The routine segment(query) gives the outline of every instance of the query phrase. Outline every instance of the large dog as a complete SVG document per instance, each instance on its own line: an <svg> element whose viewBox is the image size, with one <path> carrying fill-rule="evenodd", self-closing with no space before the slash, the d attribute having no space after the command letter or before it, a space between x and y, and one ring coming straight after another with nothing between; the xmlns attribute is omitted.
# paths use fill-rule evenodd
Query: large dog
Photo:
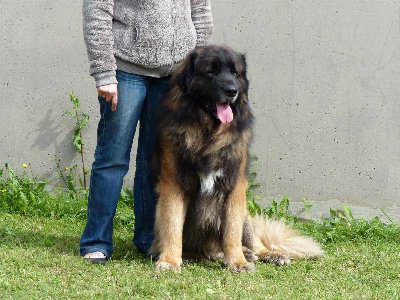
<svg viewBox="0 0 400 300"><path fill-rule="evenodd" d="M251 218L247 209L246 199L248 156L248 148L251 140L253 116L249 107L248 94L249 83L246 74L246 58L227 47L214 46L196 48L179 66L171 80L171 89L160 105L158 123L159 133L155 147L154 162L156 189L158 196L155 224L155 238L151 251L160 255L156 265L156 270L167 270L180 271L183 255L216 259L223 259L228 269L235 272L254 271L254 262L258 259L278 265L288 264L291 258L316 257L322 255L322 249L310 238L300 236L280 222L274 221L261 217Z"/></svg>

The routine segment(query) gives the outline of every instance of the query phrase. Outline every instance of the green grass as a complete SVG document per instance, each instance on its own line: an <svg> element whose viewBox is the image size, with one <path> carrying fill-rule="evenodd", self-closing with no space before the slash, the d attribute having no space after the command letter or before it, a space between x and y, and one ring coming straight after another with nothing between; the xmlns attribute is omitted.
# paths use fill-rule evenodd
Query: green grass
<svg viewBox="0 0 400 300"><path fill-rule="evenodd" d="M286 267L279 267L257 262L255 273L234 274L228 271L221 262L202 261L185 263L180 274L154 272L154 260L140 256L133 245L133 227L132 194L128 191L122 191L116 215L114 238L115 250L111 260L105 266L93 265L84 261L79 255L79 239L85 225L86 207L86 192L78 189L66 191L46 188L46 182L39 181L25 171L19 175L7 168L0 175L0 299L400 299L400 225L386 226L378 220L355 220L347 207L342 211L331 211L331 218L320 222L301 222L288 214L289 200L285 198L273 202L269 208L260 208L253 199L249 204L255 212L284 219L302 233L313 237L322 244L326 253L321 259L297 261Z"/></svg>
<svg viewBox="0 0 400 300"><path fill-rule="evenodd" d="M250 274L234 274L226 270L221 262L191 262L183 266L181 274L165 273L160 274L153 271L154 261L137 253L132 243L133 228L122 224L116 226L114 239L116 252L106 266L91 265L78 256L79 238L84 226L84 220L69 218L49 218L0 213L0 294L2 299L211 299L400 299L400 232L398 227L363 221L355 221L337 226L335 234L338 238L334 241L326 235L326 226L321 223L295 223L295 228L321 241L327 254L319 260L293 262L290 266L277 268L267 264L257 263L257 272ZM369 232L365 233L366 224L369 224Z"/></svg>

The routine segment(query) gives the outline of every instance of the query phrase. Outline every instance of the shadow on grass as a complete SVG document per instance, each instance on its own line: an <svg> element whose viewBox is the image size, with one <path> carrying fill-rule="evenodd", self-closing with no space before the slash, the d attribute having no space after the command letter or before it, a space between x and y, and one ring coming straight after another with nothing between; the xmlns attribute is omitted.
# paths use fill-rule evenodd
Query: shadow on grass
<svg viewBox="0 0 400 300"><path fill-rule="evenodd" d="M25 222L20 228L17 224L9 225L0 225L0 247L12 248L17 247L27 249L33 248L53 253L54 255L65 254L80 256L79 249L79 243L83 228L79 228L75 225L63 229L61 224L59 228L48 228L49 224L34 225L28 226ZM114 239L114 252L112 256L113 261L123 260L127 262L140 260L144 262L150 262L151 258L145 256L138 252L133 243L133 234L124 228L124 233L117 229Z"/></svg>
<svg viewBox="0 0 400 300"><path fill-rule="evenodd" d="M39 229L31 230L27 230L16 228L4 227L0 229L0 246L17 247L26 248L24 249L33 248L43 248L43 250L52 251L58 253L72 253L78 255L79 253L79 238L77 235L65 234L53 234L44 232Z"/></svg>

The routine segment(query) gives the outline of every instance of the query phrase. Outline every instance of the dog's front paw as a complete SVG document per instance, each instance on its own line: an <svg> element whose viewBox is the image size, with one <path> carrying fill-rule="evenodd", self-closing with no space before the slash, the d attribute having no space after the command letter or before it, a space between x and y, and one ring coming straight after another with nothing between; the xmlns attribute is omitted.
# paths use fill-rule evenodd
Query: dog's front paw
<svg viewBox="0 0 400 300"><path fill-rule="evenodd" d="M247 262L247 261L244 263L236 263L228 264L227 266L229 270L235 273L248 272L254 272L255 270L255 266L253 262Z"/></svg>
<svg viewBox="0 0 400 300"><path fill-rule="evenodd" d="M155 270L161 272L169 271L173 271L175 273L180 273L181 269L181 267L179 263L174 263L161 260L160 260L156 262L155 266Z"/></svg>
<svg viewBox="0 0 400 300"><path fill-rule="evenodd" d="M291 261L290 257L286 255L277 253L268 253L261 257L260 256L260 260L265 262L273 264L275 266L279 266L290 265Z"/></svg>

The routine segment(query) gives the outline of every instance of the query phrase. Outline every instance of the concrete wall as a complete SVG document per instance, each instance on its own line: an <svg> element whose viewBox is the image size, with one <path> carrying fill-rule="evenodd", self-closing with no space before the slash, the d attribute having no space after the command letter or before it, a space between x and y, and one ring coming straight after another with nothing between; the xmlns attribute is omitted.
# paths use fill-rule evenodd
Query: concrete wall
<svg viewBox="0 0 400 300"><path fill-rule="evenodd" d="M251 84L251 100L256 117L255 138L252 152L260 159L254 168L263 184L258 193L264 199L286 195L295 204L305 198L315 204L310 215L317 216L329 211L329 207L340 208L343 203L351 204L355 214L360 216L381 214L380 207L393 219L400 220L400 84L400 2L387 0L355 1L268 0L238 1L213 0L212 4L215 23L215 42L229 45L247 54ZM87 164L92 162L98 109L93 79L88 76L88 65L81 29L81 1L0 0L0 104L2 129L0 135L0 166L7 162L15 169L19 169L22 163L31 163L33 170L41 177L54 176L56 170L54 160L61 157L63 166L79 164L71 143L73 120L62 113L71 108L68 95L72 89L81 100L83 110L90 114L91 120L84 134ZM127 177L127 185L132 184L133 166Z"/></svg>

